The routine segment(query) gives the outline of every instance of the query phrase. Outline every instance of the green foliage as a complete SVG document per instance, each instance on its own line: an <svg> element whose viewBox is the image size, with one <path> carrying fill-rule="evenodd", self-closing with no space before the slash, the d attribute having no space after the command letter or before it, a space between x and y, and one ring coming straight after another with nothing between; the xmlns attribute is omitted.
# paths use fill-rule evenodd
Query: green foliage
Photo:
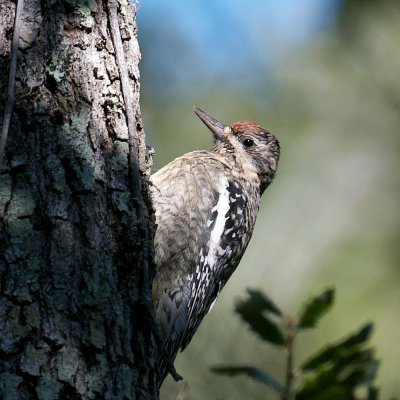
<svg viewBox="0 0 400 400"><path fill-rule="evenodd" d="M318 296L314 297L307 303L306 303L304 308L299 319L298 328L311 328L315 326L320 318L331 309L334 301L334 289L330 288L322 293Z"/></svg>
<svg viewBox="0 0 400 400"><path fill-rule="evenodd" d="M263 311L268 311L278 316L278 317L282 317L283 315L280 309L276 306L272 300L268 298L265 294L260 291L256 290L248 289L247 291L249 296L249 300L251 300L252 304L252 306L257 308L258 310Z"/></svg>
<svg viewBox="0 0 400 400"><path fill-rule="evenodd" d="M237 302L236 311L253 332L257 334L263 341L279 346L285 350L286 358L286 381L282 384L262 369L252 366L217 366L210 370L215 373L230 376L244 375L271 388L278 394L282 400L379 400L379 391L373 386L379 364L374 355L374 350L367 345L373 330L373 324L369 323L335 344L330 344L312 354L297 368L293 365L294 353L294 345L297 334L305 328L314 328L322 316L326 314L333 306L335 292L332 287L305 302L298 318L285 316L275 304L262 292L254 290L248 290L248 297ZM364 388L364 396L360 395L359 388ZM300 379L295 380L297 374Z"/></svg>
<svg viewBox="0 0 400 400"><path fill-rule="evenodd" d="M248 298L237 302L236 311L241 317L260 338L273 344L281 346L285 344L285 338L279 327L270 317L271 313L276 315L282 317L280 310L275 306L273 302L260 292L249 290L248 293Z"/></svg>
<svg viewBox="0 0 400 400"><path fill-rule="evenodd" d="M233 367L215 367L211 368L212 372L219 374L231 376L240 375L244 375L253 379L254 380L272 388L278 392L283 394L283 386L277 381L272 377L264 371L258 368L249 366L235 366Z"/></svg>
<svg viewBox="0 0 400 400"><path fill-rule="evenodd" d="M333 360L337 361L341 358L345 358L353 352L358 350L361 345L368 341L373 329L372 322L360 329L360 331L352 335L346 339L335 345L330 345L307 360L302 364L302 370L314 370L319 367L326 363L330 362Z"/></svg>

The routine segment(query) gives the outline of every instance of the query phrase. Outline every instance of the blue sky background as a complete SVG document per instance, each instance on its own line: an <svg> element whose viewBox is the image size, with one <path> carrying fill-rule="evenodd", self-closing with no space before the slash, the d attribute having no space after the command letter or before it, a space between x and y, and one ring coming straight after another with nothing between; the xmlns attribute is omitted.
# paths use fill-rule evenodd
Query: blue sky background
<svg viewBox="0 0 400 400"><path fill-rule="evenodd" d="M140 43L143 55L143 72L146 77L142 81L156 89L169 90L201 87L204 80L223 79L234 85L255 86L259 80L259 75L265 73L286 54L321 38L334 22L341 5L341 0L283 0L245 1L233 0L194 1L177 0L173 1L145 0L139 4L138 22Z"/></svg>

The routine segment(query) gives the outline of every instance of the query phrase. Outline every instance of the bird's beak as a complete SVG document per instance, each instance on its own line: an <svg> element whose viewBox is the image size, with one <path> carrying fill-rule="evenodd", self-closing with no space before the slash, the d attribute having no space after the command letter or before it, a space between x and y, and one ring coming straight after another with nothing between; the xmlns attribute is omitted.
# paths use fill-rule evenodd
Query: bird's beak
<svg viewBox="0 0 400 400"><path fill-rule="evenodd" d="M224 137L226 136L226 127L221 123L197 107L193 107L193 109L196 114L205 125L210 129L214 136L215 140L220 140Z"/></svg>

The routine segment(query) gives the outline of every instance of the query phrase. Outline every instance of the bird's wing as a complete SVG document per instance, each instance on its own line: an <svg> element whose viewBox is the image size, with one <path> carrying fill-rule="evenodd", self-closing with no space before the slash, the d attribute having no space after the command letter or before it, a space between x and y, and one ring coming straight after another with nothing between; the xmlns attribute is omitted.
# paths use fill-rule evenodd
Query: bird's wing
<svg viewBox="0 0 400 400"><path fill-rule="evenodd" d="M218 295L238 265L252 234L246 231L244 220L246 218L247 198L238 185L232 180L226 178L221 183L217 202L213 209L209 220L210 232L208 241L204 247L200 249L200 254L196 261L196 272L192 275L191 286L191 294L188 305L188 319L180 346L182 351L188 345L203 318L211 309L215 303Z"/></svg>
<svg viewBox="0 0 400 400"><path fill-rule="evenodd" d="M227 173L227 166L211 153L203 152L195 152L189 156L178 158L152 176L153 189L153 199L155 207L157 228L155 236L155 248L157 271L153 284L153 298L155 302L157 322L164 336L168 338L167 343L171 357L174 358L188 330L188 323L195 309L194 304L209 299L209 291L215 290L214 268L218 259L219 239L223 232L226 219L225 215L229 210L229 199ZM205 312L198 310L203 317L210 307L204 304ZM204 286L199 288L198 283Z"/></svg>

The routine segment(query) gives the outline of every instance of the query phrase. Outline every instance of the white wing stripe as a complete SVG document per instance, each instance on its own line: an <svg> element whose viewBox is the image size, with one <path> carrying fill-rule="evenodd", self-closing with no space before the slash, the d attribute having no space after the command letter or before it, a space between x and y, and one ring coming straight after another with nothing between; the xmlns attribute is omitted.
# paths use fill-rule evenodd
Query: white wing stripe
<svg viewBox="0 0 400 400"><path fill-rule="evenodd" d="M230 208L229 193L228 188L229 184L227 178L222 178L219 184L218 188L219 196L217 204L213 209L213 211L217 211L217 216L215 224L211 232L210 237L208 249L209 249L208 253L206 257L206 263L208 263L211 269L213 269L217 258L218 251L220 240L223 234L227 217L225 217Z"/></svg>

